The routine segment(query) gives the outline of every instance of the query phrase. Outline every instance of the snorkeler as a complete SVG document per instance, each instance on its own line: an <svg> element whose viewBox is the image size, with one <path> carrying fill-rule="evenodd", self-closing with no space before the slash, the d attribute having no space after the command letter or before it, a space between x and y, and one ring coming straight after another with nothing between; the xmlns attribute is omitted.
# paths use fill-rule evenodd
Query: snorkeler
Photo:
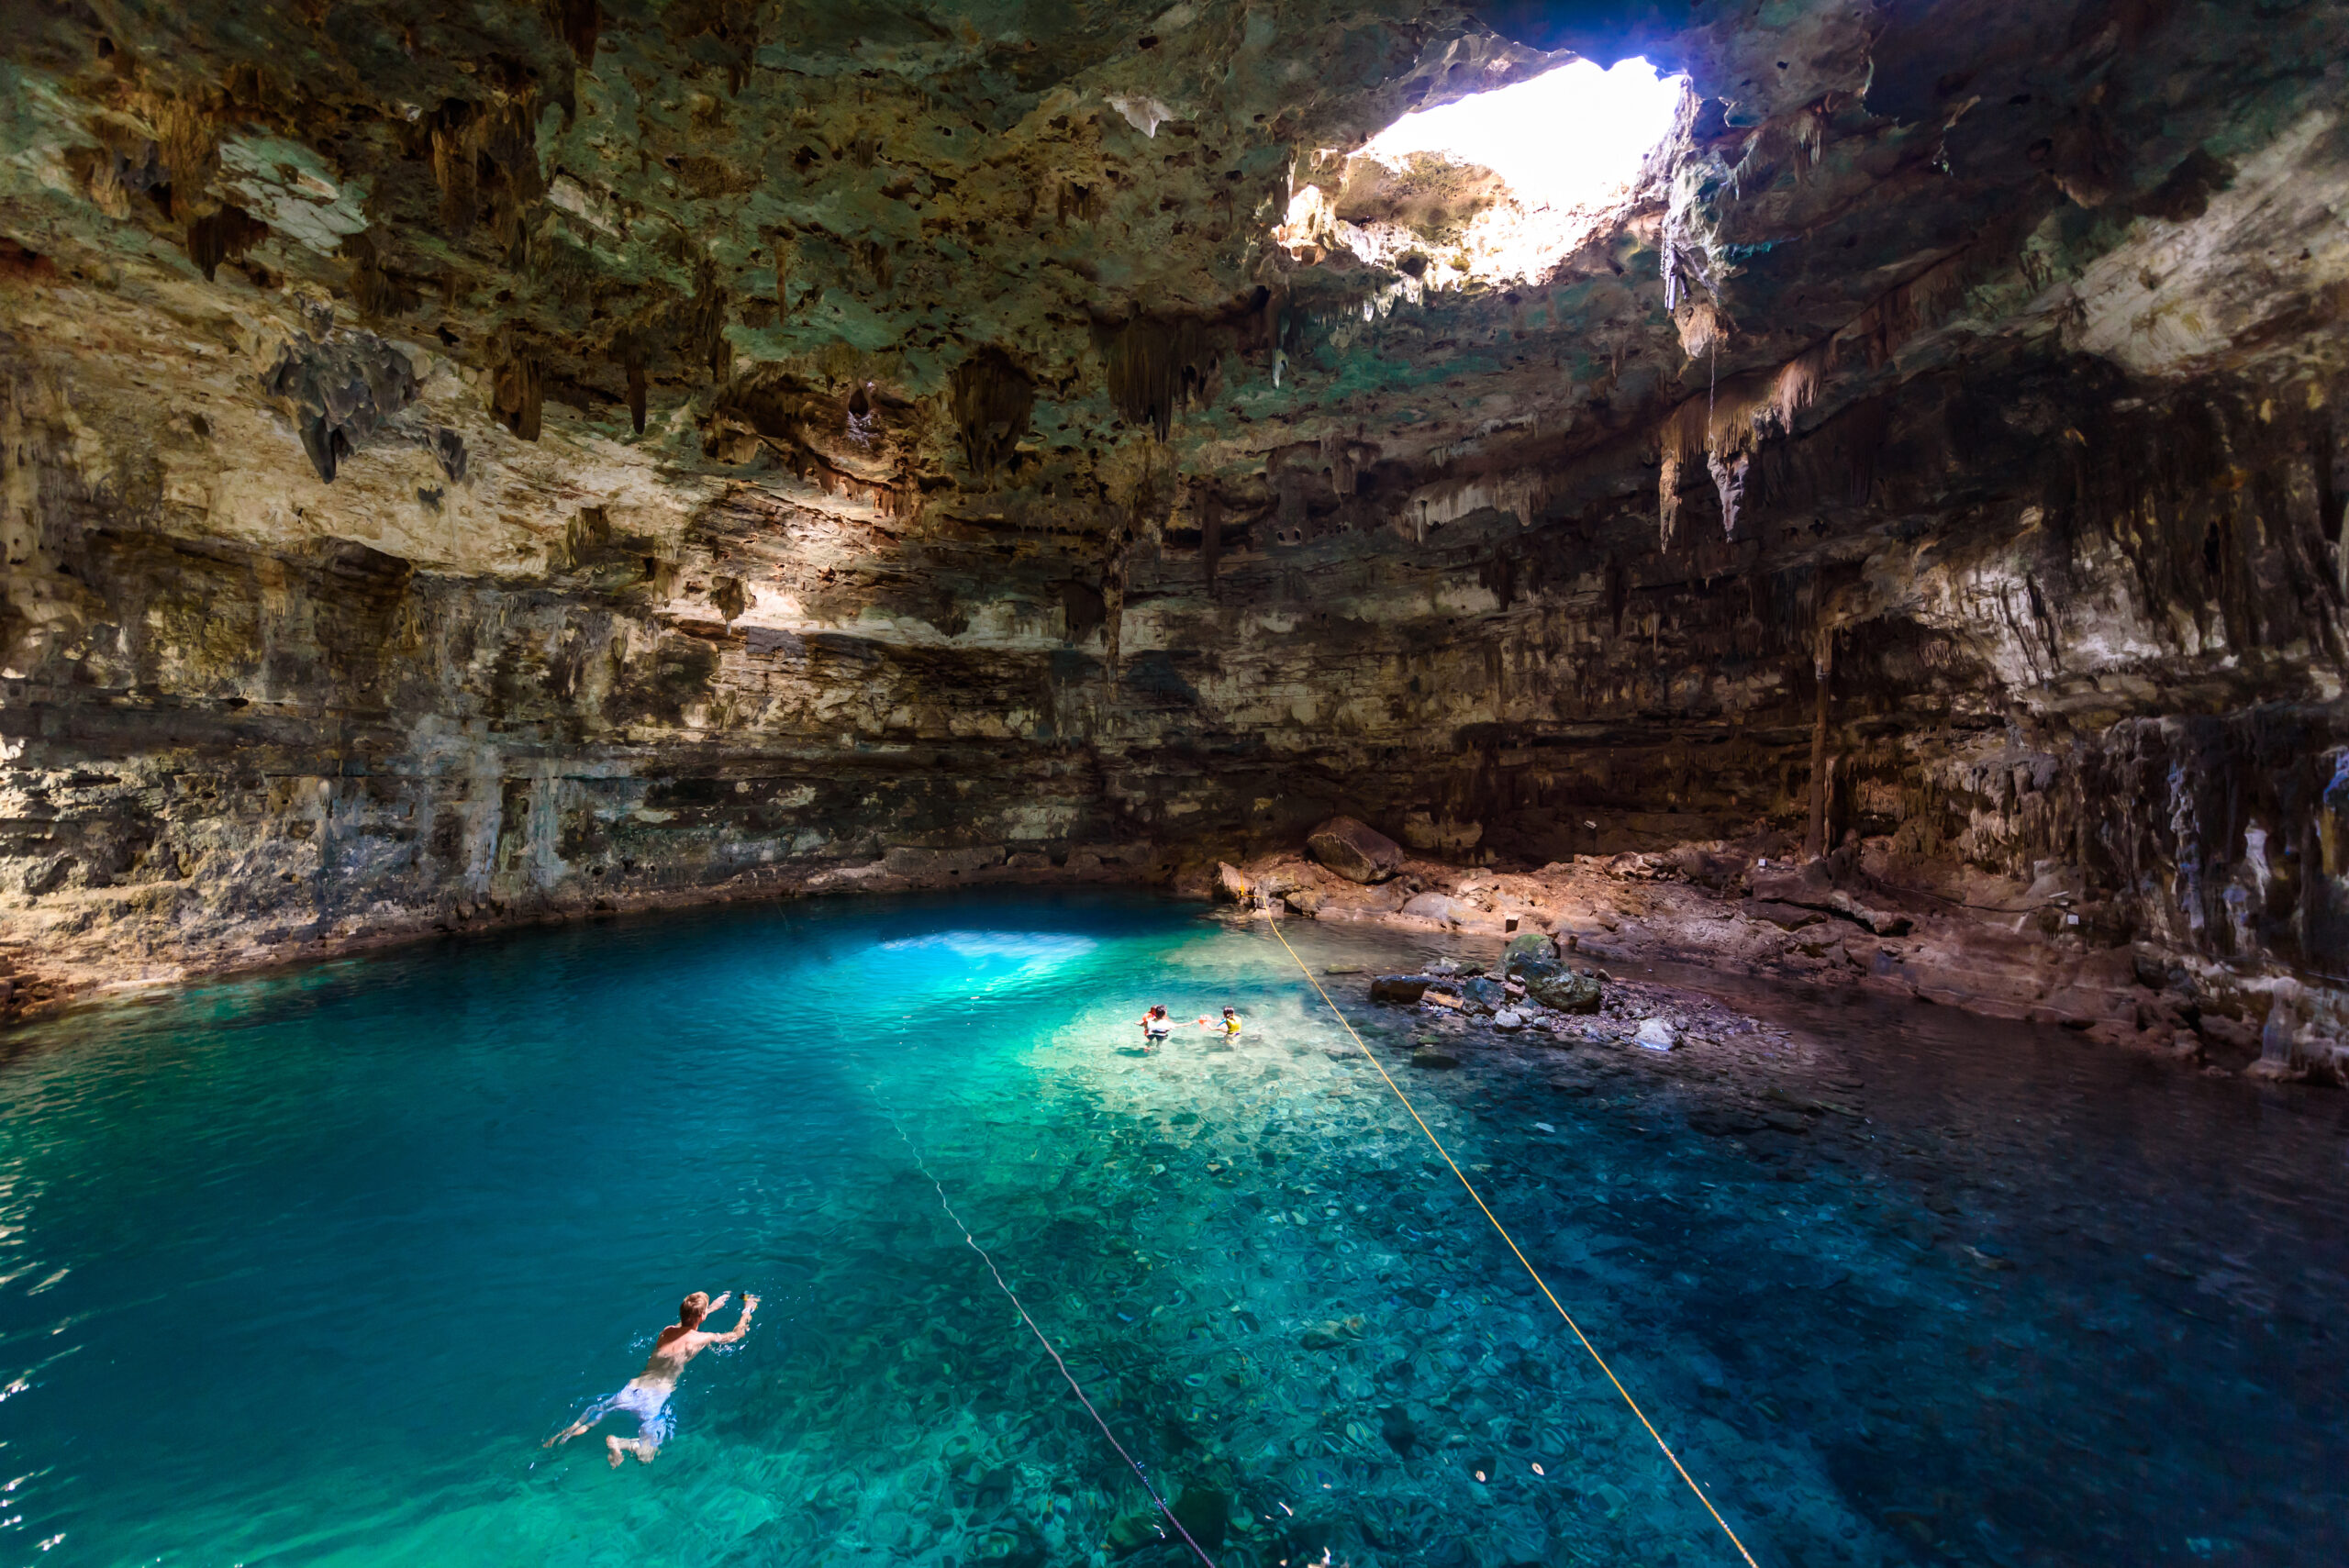
<svg viewBox="0 0 2349 1568"><path fill-rule="evenodd" d="M736 1325L724 1334L700 1331L699 1324L730 1297L729 1291L713 1300L698 1290L681 1302L678 1323L662 1329L643 1372L617 1393L592 1405L572 1426L542 1445L551 1448L584 1433L607 1416L622 1412L637 1418L640 1434L632 1440L607 1434L606 1441L609 1465L619 1468L626 1453L634 1453L640 1462L650 1463L671 1434L674 1422L668 1407L683 1368L706 1347L739 1341L745 1335L759 1298L747 1293Z"/></svg>

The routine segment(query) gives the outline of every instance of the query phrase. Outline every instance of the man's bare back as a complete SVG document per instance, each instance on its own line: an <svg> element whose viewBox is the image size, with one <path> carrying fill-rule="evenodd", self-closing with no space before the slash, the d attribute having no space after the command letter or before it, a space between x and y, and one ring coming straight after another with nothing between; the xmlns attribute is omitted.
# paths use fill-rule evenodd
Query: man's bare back
<svg viewBox="0 0 2349 1568"><path fill-rule="evenodd" d="M634 1453L640 1462L651 1462L673 1426L667 1406L685 1366L708 1346L736 1342L745 1336L759 1298L746 1292L739 1318L731 1329L722 1334L702 1330L698 1325L730 1298L730 1291L713 1299L697 1291L681 1302L679 1321L663 1329L643 1371L618 1393L591 1406L573 1425L545 1443L550 1448L585 1432L608 1415L624 1412L637 1417L640 1429L634 1440L607 1435L607 1462L618 1469L627 1453Z"/></svg>

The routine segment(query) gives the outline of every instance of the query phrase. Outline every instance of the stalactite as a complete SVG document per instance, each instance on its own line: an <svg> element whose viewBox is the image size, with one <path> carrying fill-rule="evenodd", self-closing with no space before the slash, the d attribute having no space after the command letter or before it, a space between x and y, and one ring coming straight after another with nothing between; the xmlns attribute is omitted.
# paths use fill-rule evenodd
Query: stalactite
<svg viewBox="0 0 2349 1568"><path fill-rule="evenodd" d="M599 0L546 0L551 18L580 65L592 67L602 23Z"/></svg>
<svg viewBox="0 0 2349 1568"><path fill-rule="evenodd" d="M439 215L442 229L452 239L470 232L479 206L476 153L472 129L477 112L474 106L451 100L435 117L430 134L432 172L440 197Z"/></svg>
<svg viewBox="0 0 2349 1568"><path fill-rule="evenodd" d="M1708 452L1708 464L1722 509L1724 536L1734 538L1742 506L1751 460L1749 451Z"/></svg>
<svg viewBox="0 0 2349 1568"><path fill-rule="evenodd" d="M1822 628L1818 634L1813 657L1816 691L1809 806L1809 826L1805 848L1805 860L1815 861L1825 855L1828 783L1827 746L1833 648L1833 632Z"/></svg>
<svg viewBox="0 0 2349 1568"><path fill-rule="evenodd" d="M422 303L421 292L391 272L384 263L385 248L371 229L348 237L342 246L353 262L350 284L351 295L363 317L375 321L405 315L418 308Z"/></svg>
<svg viewBox="0 0 2349 1568"><path fill-rule="evenodd" d="M207 283L215 280L217 267L225 261L240 258L270 235L270 229L239 206L226 206L190 221L186 234L186 247L190 259L201 270Z"/></svg>
<svg viewBox="0 0 2349 1568"><path fill-rule="evenodd" d="M1208 332L1194 321L1167 322L1142 317L1111 333L1105 346L1109 396L1114 407L1129 424L1152 429L1162 443L1170 438L1174 417L1182 406L1200 400L1221 353Z"/></svg>
<svg viewBox="0 0 2349 1568"><path fill-rule="evenodd" d="M1011 461L1019 440L1028 433L1035 387L1030 378L1002 350L987 347L956 368L950 381L949 404L968 468L983 483L991 482L999 470Z"/></svg>
<svg viewBox="0 0 2349 1568"><path fill-rule="evenodd" d="M714 384L723 385L730 374L732 350L725 330L729 302L714 262L705 257L696 267L695 293L686 306L681 328L679 352L690 361L707 364Z"/></svg>
<svg viewBox="0 0 2349 1568"><path fill-rule="evenodd" d="M540 361L527 353L514 352L495 369L493 384L492 409L501 422L520 439L535 442L540 437L543 374Z"/></svg>
<svg viewBox="0 0 2349 1568"><path fill-rule="evenodd" d="M174 205L184 211L201 211L205 190L218 169L219 124L215 112L201 104L175 96L156 101L150 114L155 128L158 161L163 177L174 195Z"/></svg>
<svg viewBox="0 0 2349 1568"><path fill-rule="evenodd" d="M1201 557L1206 590L1210 599L1216 595L1216 577L1221 551L1224 506L1220 492L1211 486L1203 485L1195 494L1195 508L1198 516L1201 533Z"/></svg>

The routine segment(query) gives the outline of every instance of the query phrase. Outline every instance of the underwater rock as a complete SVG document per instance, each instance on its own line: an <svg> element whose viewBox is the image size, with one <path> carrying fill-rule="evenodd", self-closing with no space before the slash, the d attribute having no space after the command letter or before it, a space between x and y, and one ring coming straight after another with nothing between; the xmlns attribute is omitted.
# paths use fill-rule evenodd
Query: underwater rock
<svg viewBox="0 0 2349 1568"><path fill-rule="evenodd" d="M1107 1531L1106 1543L1114 1553L1123 1556L1166 1539L1168 1533L1161 1521L1163 1517L1155 1506L1129 1510L1114 1518Z"/></svg>
<svg viewBox="0 0 2349 1568"><path fill-rule="evenodd" d="M1323 822L1308 835L1307 849L1313 859L1337 874L1360 884L1372 884L1390 878L1400 866L1404 854L1397 844L1355 819L1341 816Z"/></svg>
<svg viewBox="0 0 2349 1568"><path fill-rule="evenodd" d="M1493 1014L1507 1003L1508 997L1502 982L1480 976L1467 980L1461 987L1464 1000L1469 1010L1481 1014Z"/></svg>
<svg viewBox="0 0 2349 1568"><path fill-rule="evenodd" d="M1641 1020L1631 1041L1643 1048L1657 1051L1672 1051L1679 1042L1678 1033L1667 1020L1659 1017L1653 1017Z"/></svg>
<svg viewBox="0 0 2349 1568"><path fill-rule="evenodd" d="M1302 1349L1318 1351L1336 1349L1362 1340L1365 1328L1365 1319L1360 1316L1351 1316L1341 1319L1327 1319L1309 1327L1300 1337L1298 1342Z"/></svg>
<svg viewBox="0 0 2349 1568"><path fill-rule="evenodd" d="M1208 1488L1186 1485L1172 1507L1174 1518L1200 1547L1212 1552L1222 1545L1229 1530L1231 1500L1225 1493Z"/></svg>
<svg viewBox="0 0 2349 1568"><path fill-rule="evenodd" d="M1460 1058L1438 1045L1422 1045L1414 1051L1409 1063L1415 1067L1438 1070L1453 1069L1460 1065Z"/></svg>
<svg viewBox="0 0 2349 1568"><path fill-rule="evenodd" d="M1369 994L1371 1002L1404 1005L1411 1005L1419 1002L1431 983L1431 976L1396 973L1376 976L1371 983Z"/></svg>

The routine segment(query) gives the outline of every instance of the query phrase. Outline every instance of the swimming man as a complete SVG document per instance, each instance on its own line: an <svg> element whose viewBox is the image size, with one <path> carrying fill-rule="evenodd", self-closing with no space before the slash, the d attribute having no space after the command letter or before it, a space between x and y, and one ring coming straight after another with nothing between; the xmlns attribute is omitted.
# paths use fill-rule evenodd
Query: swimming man
<svg viewBox="0 0 2349 1568"><path fill-rule="evenodd" d="M650 1463L671 1434L674 1422L668 1407L685 1365L709 1345L733 1343L744 1338L759 1297L747 1292L735 1327L723 1334L700 1330L699 1325L730 1297L731 1292L721 1294L715 1301L697 1290L681 1302L678 1323L662 1329L643 1372L617 1393L592 1405L573 1425L543 1445L550 1448L588 1431L606 1417L618 1413L632 1414L640 1424L636 1439L606 1436L608 1463L619 1468L626 1454L634 1453L640 1462Z"/></svg>

